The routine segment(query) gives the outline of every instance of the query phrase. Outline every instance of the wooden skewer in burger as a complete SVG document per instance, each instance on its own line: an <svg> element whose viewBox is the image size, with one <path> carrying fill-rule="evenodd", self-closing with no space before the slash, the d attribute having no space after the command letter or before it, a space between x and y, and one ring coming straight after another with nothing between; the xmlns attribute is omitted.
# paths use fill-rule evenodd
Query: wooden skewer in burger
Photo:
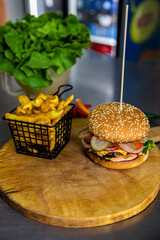
<svg viewBox="0 0 160 240"><path fill-rule="evenodd" d="M125 20L124 36L123 53L122 65L121 86L121 91L120 102L114 102L104 103L99 105L92 110L89 114L87 118L88 128L83 129L79 134L79 138L82 138L82 143L84 146L87 154L91 160L104 167L114 169L126 169L135 167L141 164L148 158L149 150L154 147L153 141L148 140L147 136L150 129L149 121L145 114L139 109L131 105L126 103L122 103L123 95L124 75L125 57L126 37L127 27L128 9L128 5L126 5Z"/></svg>

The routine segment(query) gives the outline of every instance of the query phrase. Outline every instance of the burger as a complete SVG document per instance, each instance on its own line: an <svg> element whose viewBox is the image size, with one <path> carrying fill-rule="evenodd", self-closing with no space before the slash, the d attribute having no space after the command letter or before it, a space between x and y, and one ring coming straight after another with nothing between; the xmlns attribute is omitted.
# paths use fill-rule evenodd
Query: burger
<svg viewBox="0 0 160 240"><path fill-rule="evenodd" d="M135 167L143 163L148 158L149 150L153 148L154 144L152 140L148 140L148 135L150 128L149 121L145 114L139 109L131 105L126 103L122 103L122 109L120 109L120 102L107 102L99 105L92 110L89 114L87 118L88 127L82 130L79 134L79 138L82 138L82 143L85 148L86 153L92 161L104 167L114 169L126 169Z"/></svg>

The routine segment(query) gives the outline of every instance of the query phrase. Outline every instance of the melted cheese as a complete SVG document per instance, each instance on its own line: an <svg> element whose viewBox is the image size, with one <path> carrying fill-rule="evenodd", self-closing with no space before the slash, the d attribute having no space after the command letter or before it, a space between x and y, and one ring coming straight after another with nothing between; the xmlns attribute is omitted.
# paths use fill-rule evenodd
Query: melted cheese
<svg viewBox="0 0 160 240"><path fill-rule="evenodd" d="M113 152L118 152L124 155L127 155L127 152L121 149L116 149L118 150L110 151L95 151L96 154L102 157L103 156Z"/></svg>

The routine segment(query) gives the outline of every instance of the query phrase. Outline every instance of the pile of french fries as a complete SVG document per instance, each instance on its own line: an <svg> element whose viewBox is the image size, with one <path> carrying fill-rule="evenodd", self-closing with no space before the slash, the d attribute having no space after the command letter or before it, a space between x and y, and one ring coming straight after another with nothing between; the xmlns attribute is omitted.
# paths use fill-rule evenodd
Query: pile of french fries
<svg viewBox="0 0 160 240"><path fill-rule="evenodd" d="M6 113L5 116L6 119L14 120L31 123L40 124L44 126L40 128L28 127L27 123L23 123L19 122L16 123L18 127L15 131L15 136L17 136L17 140L21 140L21 144L25 145L27 141L31 144L38 144L43 145L48 144L47 141L49 135L49 141L50 151L54 150L55 144L55 129L56 128L52 127L47 130L45 125L49 126L53 126L71 109L70 104L74 98L74 95L70 95L66 100L60 100L57 95L45 95L41 92L35 99L31 100L25 95L18 96L18 100L20 104L14 111L13 113ZM28 148L28 150L32 150L35 154L38 150ZM14 121L13 124L14 126ZM62 137L63 140L63 136Z"/></svg>

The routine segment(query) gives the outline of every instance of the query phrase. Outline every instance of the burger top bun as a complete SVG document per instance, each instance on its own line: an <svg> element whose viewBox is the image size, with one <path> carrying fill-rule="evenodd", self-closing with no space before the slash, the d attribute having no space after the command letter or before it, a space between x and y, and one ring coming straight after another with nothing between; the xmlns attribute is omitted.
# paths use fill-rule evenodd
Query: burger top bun
<svg viewBox="0 0 160 240"><path fill-rule="evenodd" d="M120 103L118 102L110 102L108 103L104 103L99 105L92 110L89 114L87 119L88 123L89 130L94 134L100 138L100 139L105 140L112 142L120 142L118 143L125 142L130 142L139 140L143 138L148 135L148 134L150 127L148 119L142 111L134 106L130 105L131 104L123 103L122 106L122 110L120 110Z"/></svg>

